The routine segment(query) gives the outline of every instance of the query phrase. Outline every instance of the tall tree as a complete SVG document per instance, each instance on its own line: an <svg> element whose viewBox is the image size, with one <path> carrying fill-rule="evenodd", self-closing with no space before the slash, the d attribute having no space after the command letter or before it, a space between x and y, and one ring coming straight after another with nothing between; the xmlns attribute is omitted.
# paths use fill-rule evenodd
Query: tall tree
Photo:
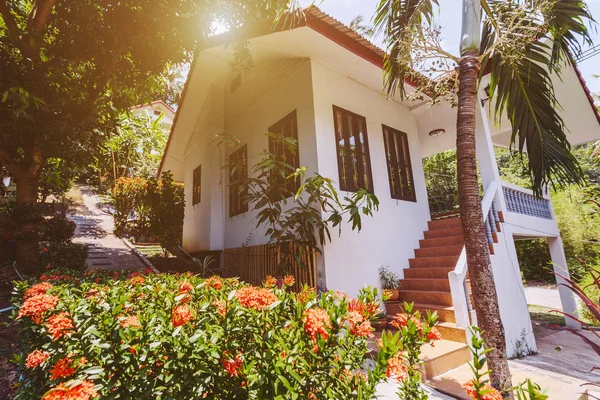
<svg viewBox="0 0 600 400"><path fill-rule="evenodd" d="M17 210L21 214L17 247L17 262L24 272L33 272L37 252L36 223L26 217L36 204L40 175L49 157L83 162L104 139L103 132L114 130L119 113L137 104L149 102L159 86L164 84L163 76L170 66L189 61L193 53L211 32L216 19L229 26L237 26L252 19L262 19L280 14L291 0L130 0L118 2L87 0L74 2L54 0L0 0L0 131L0 163L6 167L17 183Z"/></svg>
<svg viewBox="0 0 600 400"><path fill-rule="evenodd" d="M547 184L562 185L580 181L581 175L577 162L570 152L564 123L558 112L560 108L555 97L551 77L552 73L560 74L565 62L570 62L570 51L580 51L580 41L591 42L586 23L593 21L582 0L462 0L462 31L460 41L460 56L453 55L441 47L441 28L435 24L434 15L439 0L380 0L374 19L376 28L384 33L389 55L386 60L384 76L388 94L394 94L397 89L406 97L403 84L408 77L419 84L418 91L437 99L443 97L457 103L457 175L459 190L459 202L475 310L487 344L492 350L488 356L488 365L492 369L491 382L499 390L510 386L510 376L506 356L505 341L484 227L476 164L475 129L479 83L489 68L492 105L496 118L506 114L512 125L511 143L517 143L520 153L527 149L528 165L536 193L540 194Z"/></svg>

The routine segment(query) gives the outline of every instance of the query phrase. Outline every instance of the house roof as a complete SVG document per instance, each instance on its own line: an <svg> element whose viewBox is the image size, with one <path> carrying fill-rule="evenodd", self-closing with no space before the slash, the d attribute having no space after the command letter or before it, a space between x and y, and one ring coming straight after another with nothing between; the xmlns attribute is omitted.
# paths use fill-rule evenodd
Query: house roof
<svg viewBox="0 0 600 400"><path fill-rule="evenodd" d="M161 100L157 100L147 104L142 104L132 107L132 109L137 109L146 107L151 106L161 105L162 106L168 111L174 115L176 114L176 111L170 106L163 101Z"/></svg>
<svg viewBox="0 0 600 400"><path fill-rule="evenodd" d="M295 18L290 23L283 18L274 28L272 19L259 23L242 27L208 39L203 47L205 49L226 45L239 40L246 40L270 34L279 31L285 31L303 27L308 27L332 41L338 45L378 67L383 69L384 63L385 51L381 49L339 21L325 13L315 6L310 6L304 10L304 16ZM160 175L172 138L177 122L187 91L190 79L197 57L194 57L182 94L177 111L174 118L170 133L157 173ZM412 86L417 85L407 78L406 83Z"/></svg>

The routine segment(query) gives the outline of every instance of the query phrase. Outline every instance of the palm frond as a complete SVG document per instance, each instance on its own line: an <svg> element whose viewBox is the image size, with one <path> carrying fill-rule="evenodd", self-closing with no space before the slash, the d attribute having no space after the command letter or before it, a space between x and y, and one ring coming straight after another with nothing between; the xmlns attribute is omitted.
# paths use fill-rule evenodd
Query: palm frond
<svg viewBox="0 0 600 400"><path fill-rule="evenodd" d="M555 96L549 68L551 61L551 46L539 40L528 45L522 57L504 59L500 53L493 54L484 60L484 67L491 63L490 86L491 97L495 99L492 104L497 121L505 112L512 125L511 147L517 142L520 153L527 152L529 171L531 175L534 190L538 196L547 184L562 186L581 182L582 177L581 170L576 159L571 153L564 122L559 114L560 107ZM483 44L489 45L493 38L490 29L484 30Z"/></svg>
<svg viewBox="0 0 600 400"><path fill-rule="evenodd" d="M582 52L582 44L593 45L587 25L595 26L595 22L590 13L584 0L556 0L549 9L544 10L543 17L547 25L548 32L553 40L551 66L556 71L560 70L561 61L571 50L576 56Z"/></svg>
<svg viewBox="0 0 600 400"><path fill-rule="evenodd" d="M437 0L381 0L377 7L373 20L374 26L377 33L384 33L388 55L384 62L384 83L388 94L393 95L400 86L401 96L405 95L403 83L410 70L411 61L410 50L410 45L413 37L420 32L419 26L425 22L431 23L433 17L434 5L439 5Z"/></svg>

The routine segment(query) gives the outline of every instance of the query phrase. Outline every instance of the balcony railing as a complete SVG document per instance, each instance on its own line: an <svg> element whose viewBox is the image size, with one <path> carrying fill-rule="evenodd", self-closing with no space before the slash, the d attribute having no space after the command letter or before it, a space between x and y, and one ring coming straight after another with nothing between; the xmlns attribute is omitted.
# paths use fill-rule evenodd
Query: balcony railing
<svg viewBox="0 0 600 400"><path fill-rule="evenodd" d="M550 204L550 200L546 198L536 198L531 191L511 185L507 184L503 182L503 192L506 204L507 211L520 214L549 220L553 219Z"/></svg>

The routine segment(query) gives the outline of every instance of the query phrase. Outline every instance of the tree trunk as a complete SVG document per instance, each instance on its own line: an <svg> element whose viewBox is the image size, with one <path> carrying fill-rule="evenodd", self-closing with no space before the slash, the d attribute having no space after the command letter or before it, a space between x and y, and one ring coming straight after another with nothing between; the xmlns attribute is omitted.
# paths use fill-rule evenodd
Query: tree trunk
<svg viewBox="0 0 600 400"><path fill-rule="evenodd" d="M487 364L491 371L491 385L500 390L511 388L510 374L506 354L505 334L501 319L483 218L478 179L476 149L475 143L478 77L480 65L477 52L472 51L464 54L459 65L459 79L457 125L457 167L460 211L467 258L469 275L473 294L473 300L479 326L482 330L487 347L495 349L487 354Z"/></svg>
<svg viewBox="0 0 600 400"><path fill-rule="evenodd" d="M35 275L38 271L37 261L38 251L38 225L36 216L37 212L32 209L36 206L37 201L39 178L39 174L23 173L15 176L16 184L16 199L18 218L18 231L16 237L16 255L17 267L20 272L29 275Z"/></svg>

